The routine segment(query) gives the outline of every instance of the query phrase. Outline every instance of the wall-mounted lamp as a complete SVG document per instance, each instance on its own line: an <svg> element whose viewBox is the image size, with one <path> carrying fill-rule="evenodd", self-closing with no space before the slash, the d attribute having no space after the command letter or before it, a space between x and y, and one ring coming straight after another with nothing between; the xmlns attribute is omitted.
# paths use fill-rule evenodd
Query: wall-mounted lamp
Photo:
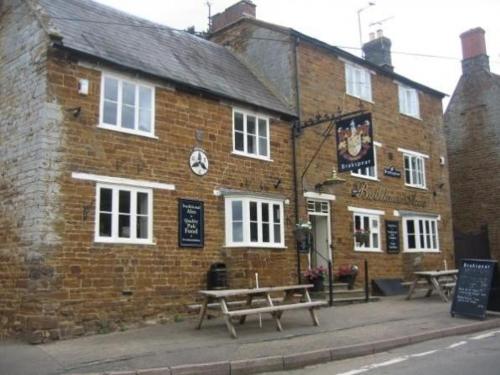
<svg viewBox="0 0 500 375"><path fill-rule="evenodd" d="M67 108L66 111L72 113L72 114L75 118L79 116L81 112L81 107L75 107L73 108Z"/></svg>
<svg viewBox="0 0 500 375"><path fill-rule="evenodd" d="M315 185L315 189L318 190L325 186L330 186L344 183L346 180L342 178L338 177L336 169L334 169L333 168L331 177L330 177L324 181Z"/></svg>

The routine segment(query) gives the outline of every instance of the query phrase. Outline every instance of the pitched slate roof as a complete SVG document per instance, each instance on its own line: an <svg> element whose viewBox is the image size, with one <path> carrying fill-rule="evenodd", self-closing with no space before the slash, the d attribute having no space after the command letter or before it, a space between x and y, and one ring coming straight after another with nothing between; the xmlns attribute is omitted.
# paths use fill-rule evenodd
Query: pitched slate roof
<svg viewBox="0 0 500 375"><path fill-rule="evenodd" d="M62 47L93 56L121 66L163 78L184 86L226 98L246 103L285 114L294 115L292 111L279 99L239 60L227 49L217 44L183 31L180 31L136 17L90 0L37 0L44 12L62 37Z"/></svg>

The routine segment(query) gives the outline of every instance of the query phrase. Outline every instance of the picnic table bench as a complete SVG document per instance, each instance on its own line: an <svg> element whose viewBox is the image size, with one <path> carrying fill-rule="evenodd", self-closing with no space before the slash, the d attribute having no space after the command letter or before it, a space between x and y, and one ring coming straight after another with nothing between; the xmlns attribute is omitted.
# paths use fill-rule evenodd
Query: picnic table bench
<svg viewBox="0 0 500 375"><path fill-rule="evenodd" d="M239 317L239 323L243 325L248 315L270 313L274 319L278 330L282 331L281 317L284 311L300 309L308 309L314 325L318 327L319 323L315 310L320 307L326 305L326 301L312 301L309 294L308 289L313 288L312 284L266 287L247 289L205 290L198 292L204 297L204 301L201 307L197 329L201 329L202 324L207 312L209 305L220 307L225 323L230 334L233 338L237 338L236 331L231 318ZM229 303L228 299L245 297L245 302L242 309L234 309L230 310L230 307L238 306ZM252 302L254 298L264 298L267 306L255 306ZM277 293L284 293L284 296L279 304L275 304L276 300L270 296Z"/></svg>
<svg viewBox="0 0 500 375"><path fill-rule="evenodd" d="M455 282L457 277L458 271L456 268L451 270L435 271L422 271L414 272L414 280L410 287L409 292L406 299L410 300L416 288L420 281L424 280L427 286L427 290L426 297L429 297L433 291L437 292L441 298L443 302L448 302L447 293L452 290L455 286Z"/></svg>

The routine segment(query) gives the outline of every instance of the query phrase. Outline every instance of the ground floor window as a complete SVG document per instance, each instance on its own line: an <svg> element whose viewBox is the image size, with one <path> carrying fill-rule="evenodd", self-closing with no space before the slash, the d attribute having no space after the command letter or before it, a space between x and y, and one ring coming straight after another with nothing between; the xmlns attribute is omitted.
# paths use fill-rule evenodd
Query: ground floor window
<svg viewBox="0 0 500 375"><path fill-rule="evenodd" d="M284 247L284 238L283 201L246 197L226 197L225 202L226 228L226 246L270 247Z"/></svg>
<svg viewBox="0 0 500 375"><path fill-rule="evenodd" d="M353 226L354 250L359 251L381 251L380 228L380 216L385 212L376 210L348 207L349 210L353 212Z"/></svg>
<svg viewBox="0 0 500 375"><path fill-rule="evenodd" d="M131 187L109 184L97 184L95 241L97 242L120 243L152 243L152 189Z"/></svg>
<svg viewBox="0 0 500 375"><path fill-rule="evenodd" d="M416 216L403 217L404 243L405 251L411 252L413 251L417 252L426 251L435 252L439 251L439 244L438 233L437 218L422 217Z"/></svg>

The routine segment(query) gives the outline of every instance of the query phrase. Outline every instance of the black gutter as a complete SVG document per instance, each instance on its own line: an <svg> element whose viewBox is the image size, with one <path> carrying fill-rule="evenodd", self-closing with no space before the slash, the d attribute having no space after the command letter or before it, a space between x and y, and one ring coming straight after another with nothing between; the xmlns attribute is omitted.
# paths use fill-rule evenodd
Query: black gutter
<svg viewBox="0 0 500 375"><path fill-rule="evenodd" d="M298 55L297 48L300 41L299 37L294 38L294 49L295 81L296 103L296 111L298 119L292 123L292 155L293 159L294 197L294 208L295 224L299 224L299 206L297 172L297 163L296 140L298 134L301 121L300 86L298 62ZM297 256L297 274L298 284L301 284L301 270L300 253L297 244L295 244Z"/></svg>

